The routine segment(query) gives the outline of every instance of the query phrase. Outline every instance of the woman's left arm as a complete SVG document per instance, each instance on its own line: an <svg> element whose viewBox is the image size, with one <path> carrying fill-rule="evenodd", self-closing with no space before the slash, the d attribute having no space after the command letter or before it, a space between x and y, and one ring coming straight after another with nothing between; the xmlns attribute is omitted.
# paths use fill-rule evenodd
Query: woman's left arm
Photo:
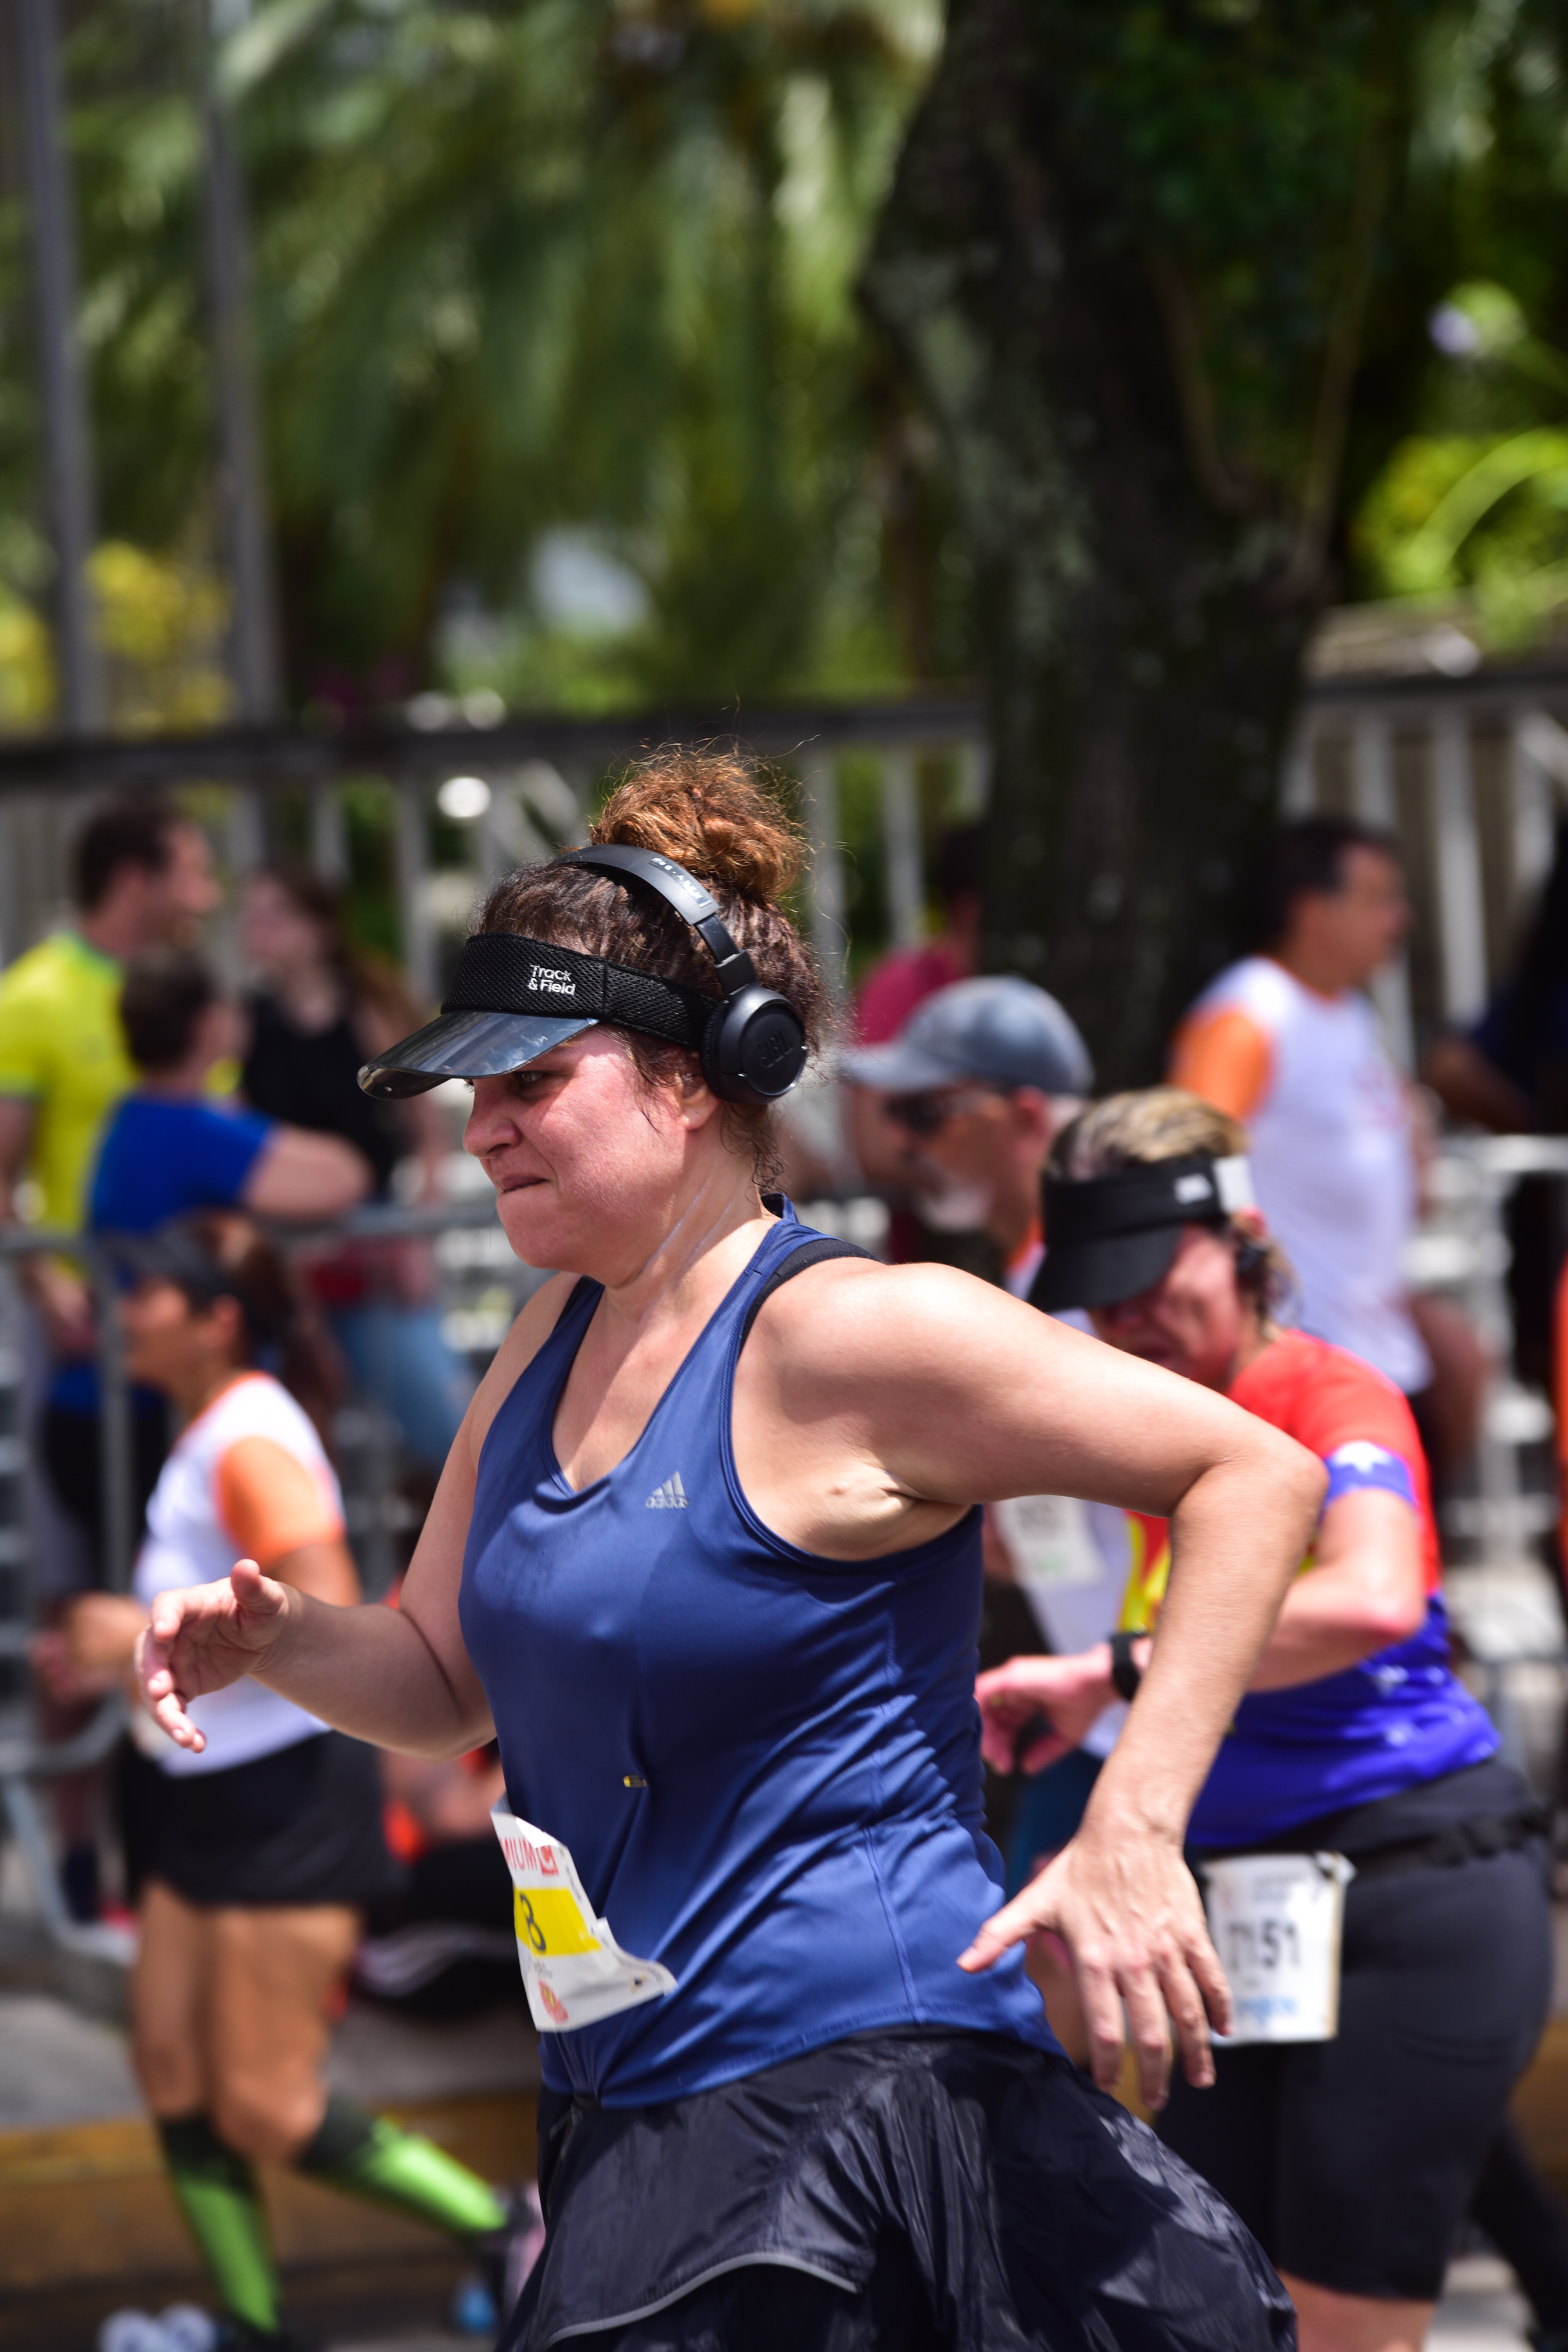
<svg viewBox="0 0 1568 2352"><path fill-rule="evenodd" d="M1249 1688L1258 1692L1288 1688L1334 1674L1415 1633L1425 1620L1427 1603L1418 1522L1412 1507L1394 1493L1366 1488L1339 1496L1324 1508L1312 1566L1291 1584Z"/></svg>

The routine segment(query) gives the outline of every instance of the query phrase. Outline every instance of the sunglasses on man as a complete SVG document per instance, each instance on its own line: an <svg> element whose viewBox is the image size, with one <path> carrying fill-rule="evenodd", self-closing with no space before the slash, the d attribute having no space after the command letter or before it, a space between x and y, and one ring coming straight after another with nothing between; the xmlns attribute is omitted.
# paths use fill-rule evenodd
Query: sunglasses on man
<svg viewBox="0 0 1568 2352"><path fill-rule="evenodd" d="M989 1098L1007 1090L992 1087L977 1085L926 1091L890 1097L885 1106L887 1117L915 1138L929 1139L938 1135L950 1122L969 1113Z"/></svg>

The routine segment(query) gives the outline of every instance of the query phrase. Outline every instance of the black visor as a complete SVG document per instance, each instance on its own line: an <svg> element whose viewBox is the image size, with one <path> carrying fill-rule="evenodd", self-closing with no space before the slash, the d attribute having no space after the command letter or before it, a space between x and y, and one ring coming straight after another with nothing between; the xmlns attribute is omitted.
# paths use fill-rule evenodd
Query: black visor
<svg viewBox="0 0 1568 2352"><path fill-rule="evenodd" d="M1175 1258L1183 1226L1194 1223L1222 1224L1235 1209L1253 1204L1246 1160L1198 1154L1128 1168L1089 1179L1047 1178L1044 1188L1045 1256L1030 1294L1030 1304L1048 1311L1109 1305L1137 1295L1161 1282Z"/></svg>
<svg viewBox="0 0 1568 2352"><path fill-rule="evenodd" d="M640 1032L698 1050L717 1000L661 977L570 949L504 932L488 932L470 939L464 947L440 1016L360 1070L359 1084L367 1094L388 1098L417 1095L448 1079L477 1079L515 1071L600 1023Z"/></svg>

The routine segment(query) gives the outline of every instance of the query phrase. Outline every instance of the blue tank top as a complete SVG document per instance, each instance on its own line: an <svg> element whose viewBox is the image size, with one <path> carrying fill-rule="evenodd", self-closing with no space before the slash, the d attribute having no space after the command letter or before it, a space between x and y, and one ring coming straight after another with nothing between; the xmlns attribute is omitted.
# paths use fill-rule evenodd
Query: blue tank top
<svg viewBox="0 0 1568 2352"><path fill-rule="evenodd" d="M1003 1866L982 1826L978 1717L973 1694L981 1595L980 1513L924 1545L859 1564L815 1556L770 1534L749 1507L736 1472L730 1433L733 1385L748 1307L810 1234L788 1207L697 1339L629 1454L611 1473L577 1493L564 1479L551 1443L557 1404L601 1290L580 1280L549 1337L497 1411L481 1455L459 1599L463 1635L490 1701L511 1809L570 1846L592 1904L625 1949L669 1967L679 1988L660 2000L544 2042L545 2082L621 2107L655 2104L758 2071L800 2053L869 2029L923 2023L1008 2035L1047 2050L1056 2047L1018 1947L986 1975L965 1975L956 1958L1002 1898Z"/></svg>

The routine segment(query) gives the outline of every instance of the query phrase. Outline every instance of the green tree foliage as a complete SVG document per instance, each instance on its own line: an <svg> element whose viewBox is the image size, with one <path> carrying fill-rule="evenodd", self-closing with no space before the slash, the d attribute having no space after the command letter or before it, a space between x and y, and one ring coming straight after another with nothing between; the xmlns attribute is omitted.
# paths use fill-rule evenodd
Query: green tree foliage
<svg viewBox="0 0 1568 2352"><path fill-rule="evenodd" d="M1542 146L1548 117L1563 138L1555 57L1562 6L1499 0L1452 8L1401 0L953 0L943 60L912 127L866 281L867 298L943 429L974 561L993 692L998 761L988 960L1036 973L1067 996L1113 1080L1152 1077L1173 1016L1243 936L1237 883L1271 811L1303 645L1320 610L1344 581L1345 518L1410 426L1426 392L1427 314L1454 280L1456 255L1525 236L1525 186L1538 189L1528 240L1542 283L1558 283L1562 206Z"/></svg>
<svg viewBox="0 0 1568 2352"><path fill-rule="evenodd" d="M898 677L905 660L881 579L878 421L852 282L936 30L923 0L703 0L647 7L607 0L266 0L220 49L216 73L242 131L254 227L255 307L295 690L382 696L433 682L442 619L455 591L494 611L526 604L527 551L552 527L589 527L643 583L647 617L628 644L532 647L493 682L581 698L724 696ZM125 536L162 546L205 530L212 418L200 267L200 57L158 6L93 14L73 56L87 264L87 331L96 362L106 513Z"/></svg>

